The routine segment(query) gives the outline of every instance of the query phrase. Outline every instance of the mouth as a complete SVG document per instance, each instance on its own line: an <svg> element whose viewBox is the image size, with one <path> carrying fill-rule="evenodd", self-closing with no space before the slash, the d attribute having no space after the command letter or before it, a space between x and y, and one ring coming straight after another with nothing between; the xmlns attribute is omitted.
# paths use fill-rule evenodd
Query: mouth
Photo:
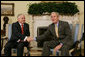
<svg viewBox="0 0 85 57"><path fill-rule="evenodd" d="M22 21L25 22L25 20Z"/></svg>

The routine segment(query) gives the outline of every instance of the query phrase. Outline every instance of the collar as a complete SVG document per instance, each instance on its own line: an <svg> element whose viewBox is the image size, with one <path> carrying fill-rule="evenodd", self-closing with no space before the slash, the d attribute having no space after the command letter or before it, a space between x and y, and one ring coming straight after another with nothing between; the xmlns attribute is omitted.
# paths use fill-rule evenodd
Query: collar
<svg viewBox="0 0 85 57"><path fill-rule="evenodd" d="M59 21L54 25L57 25L58 28L59 25Z"/></svg>
<svg viewBox="0 0 85 57"><path fill-rule="evenodd" d="M19 21L20 27L22 25ZM23 25L24 25L24 24L23 23Z"/></svg>

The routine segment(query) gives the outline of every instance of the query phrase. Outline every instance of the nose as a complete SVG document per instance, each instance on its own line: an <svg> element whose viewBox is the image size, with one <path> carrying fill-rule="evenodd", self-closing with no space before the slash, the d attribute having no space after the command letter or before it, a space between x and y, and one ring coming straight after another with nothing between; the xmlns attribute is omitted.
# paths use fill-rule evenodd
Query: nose
<svg viewBox="0 0 85 57"><path fill-rule="evenodd" d="M53 20L54 20L54 18L50 18Z"/></svg>

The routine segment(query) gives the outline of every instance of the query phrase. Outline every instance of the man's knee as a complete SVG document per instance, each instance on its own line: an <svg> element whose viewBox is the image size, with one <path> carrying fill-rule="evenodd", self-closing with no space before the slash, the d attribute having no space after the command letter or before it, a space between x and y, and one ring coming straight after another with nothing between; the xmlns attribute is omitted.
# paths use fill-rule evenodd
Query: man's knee
<svg viewBox="0 0 85 57"><path fill-rule="evenodd" d="M23 43L19 43L17 47L19 48L23 48L24 46L24 44Z"/></svg>

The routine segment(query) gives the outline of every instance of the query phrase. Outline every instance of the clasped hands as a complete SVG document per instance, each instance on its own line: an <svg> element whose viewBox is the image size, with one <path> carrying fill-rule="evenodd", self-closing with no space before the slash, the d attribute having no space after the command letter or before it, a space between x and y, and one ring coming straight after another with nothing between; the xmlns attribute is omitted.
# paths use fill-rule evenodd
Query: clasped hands
<svg viewBox="0 0 85 57"><path fill-rule="evenodd" d="M33 37L27 37L26 41L27 39L27 42L30 42L34 40Z"/></svg>

